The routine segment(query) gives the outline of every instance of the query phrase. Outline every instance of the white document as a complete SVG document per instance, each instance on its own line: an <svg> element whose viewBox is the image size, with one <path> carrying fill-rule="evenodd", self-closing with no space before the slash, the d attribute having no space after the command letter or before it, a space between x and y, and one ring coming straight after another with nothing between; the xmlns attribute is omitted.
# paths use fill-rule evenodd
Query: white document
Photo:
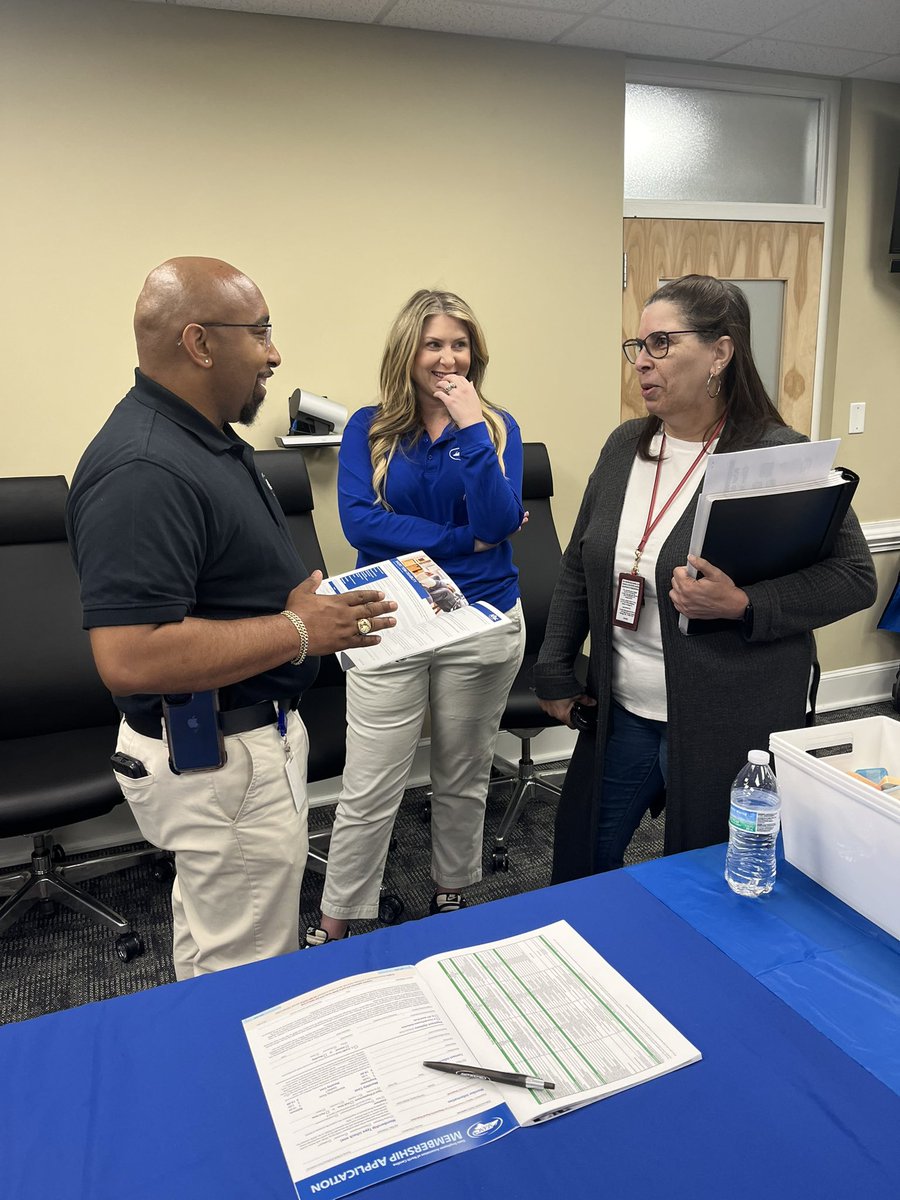
<svg viewBox="0 0 900 1200"><path fill-rule="evenodd" d="M317 590L321 593L341 593L362 589L382 590L386 599L397 601L396 626L378 631L382 640L379 645L341 651L336 655L342 667L368 671L419 653L475 636L499 625L510 623L505 615L491 605L480 601L470 603L450 577L424 551L414 551L395 558L325 579Z"/></svg>
<svg viewBox="0 0 900 1200"><path fill-rule="evenodd" d="M702 487L702 493L718 493L756 489L777 489L787 485L820 482L826 478L833 466L840 439L795 443L736 452L711 455L708 460Z"/></svg>
<svg viewBox="0 0 900 1200"><path fill-rule="evenodd" d="M343 1196L382 1180L495 1139L517 1128L553 1117L698 1060L701 1054L617 973L564 920L515 937L426 959L418 964L355 976L316 990L244 1020L243 1025L299 1200L321 1195ZM428 1070L424 1060L454 1062L538 1076L556 1084L553 1091L494 1084Z"/></svg>

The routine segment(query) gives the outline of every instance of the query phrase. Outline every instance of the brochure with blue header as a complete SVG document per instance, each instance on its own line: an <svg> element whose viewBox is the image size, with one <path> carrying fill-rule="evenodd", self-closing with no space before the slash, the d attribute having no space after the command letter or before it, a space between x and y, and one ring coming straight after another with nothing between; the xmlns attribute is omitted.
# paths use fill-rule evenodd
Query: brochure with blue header
<svg viewBox="0 0 900 1200"><path fill-rule="evenodd" d="M337 652L338 661L344 670L376 671L383 665L476 636L510 620L488 602L467 599L452 579L423 551L412 551L397 557L324 579L317 591L324 594L338 594L361 589L374 589L383 592L386 599L397 601L396 626L380 630L381 644Z"/></svg>

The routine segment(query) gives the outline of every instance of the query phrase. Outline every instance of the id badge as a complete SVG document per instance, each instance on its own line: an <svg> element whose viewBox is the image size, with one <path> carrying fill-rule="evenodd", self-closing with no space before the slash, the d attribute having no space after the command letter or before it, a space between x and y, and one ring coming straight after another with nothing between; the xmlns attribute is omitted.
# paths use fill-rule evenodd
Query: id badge
<svg viewBox="0 0 900 1200"><path fill-rule="evenodd" d="M618 590L616 596L615 613L613 624L619 627L633 631L637 629L643 602L644 580L642 576L628 572L621 572L619 576Z"/></svg>
<svg viewBox="0 0 900 1200"><path fill-rule="evenodd" d="M285 769L294 804L298 814L302 815L306 812L307 802L306 772L302 763L296 756L286 736L282 738L285 755Z"/></svg>
<svg viewBox="0 0 900 1200"><path fill-rule="evenodd" d="M303 816L307 810L307 765L305 757L298 759L293 750L288 735L288 712L279 702L277 725L285 757L285 770L296 811Z"/></svg>

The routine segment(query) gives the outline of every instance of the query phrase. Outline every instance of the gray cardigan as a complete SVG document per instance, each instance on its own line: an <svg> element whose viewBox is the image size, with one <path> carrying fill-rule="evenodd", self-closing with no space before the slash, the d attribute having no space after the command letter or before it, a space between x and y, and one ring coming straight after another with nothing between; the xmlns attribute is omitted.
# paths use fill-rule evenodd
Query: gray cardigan
<svg viewBox="0 0 900 1200"><path fill-rule="evenodd" d="M752 632L746 637L741 621L722 631L687 638L678 631L678 613L667 599L674 568L686 563L699 486L693 498L659 552L656 575L668 708L668 765L665 852L670 854L726 840L730 785L752 748L767 749L770 732L803 727L815 648L812 630L874 604L877 582L871 556L855 515L848 511L830 556L806 570L745 587L753 607ZM579 735L557 816L553 883L591 873L610 699L614 551L626 488L644 420L632 420L617 428L607 441L589 481L570 543L565 551L534 676L536 695L548 699L568 698L582 691L572 667L588 632L591 638L587 691L598 700L598 735ZM786 427L771 427L757 444L770 445L806 440Z"/></svg>

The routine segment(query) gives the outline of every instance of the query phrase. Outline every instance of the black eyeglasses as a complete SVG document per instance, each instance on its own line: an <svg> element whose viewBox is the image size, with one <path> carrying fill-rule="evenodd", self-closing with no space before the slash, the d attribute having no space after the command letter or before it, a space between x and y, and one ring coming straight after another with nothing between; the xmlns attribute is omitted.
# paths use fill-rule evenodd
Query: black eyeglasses
<svg viewBox="0 0 900 1200"><path fill-rule="evenodd" d="M622 349L629 363L636 364L638 354L644 348L652 359L660 359L666 356L670 347L669 339L676 334L700 333L701 331L690 329L677 331L658 331L650 333L645 339L637 338L629 339L622 343Z"/></svg>
<svg viewBox="0 0 900 1200"><path fill-rule="evenodd" d="M214 327L231 328L246 328L260 331L264 331L265 339L265 345L270 348L272 339L272 327L271 323L237 323L215 322L197 322L206 328Z"/></svg>

